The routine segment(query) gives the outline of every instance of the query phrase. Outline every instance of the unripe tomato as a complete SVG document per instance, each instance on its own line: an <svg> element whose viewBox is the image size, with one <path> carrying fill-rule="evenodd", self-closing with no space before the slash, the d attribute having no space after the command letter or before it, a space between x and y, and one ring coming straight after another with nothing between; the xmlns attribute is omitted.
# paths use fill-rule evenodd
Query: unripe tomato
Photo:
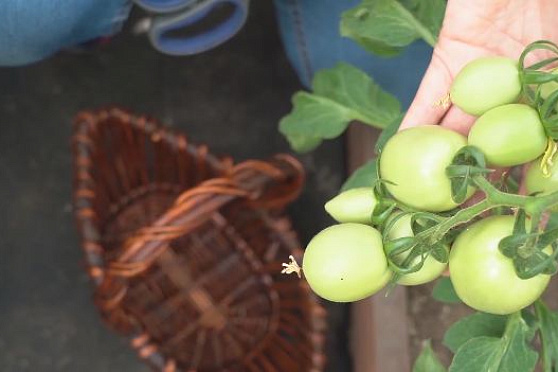
<svg viewBox="0 0 558 372"><path fill-rule="evenodd" d="M525 178L525 183L527 194L540 193L544 195L558 191L558 158L555 158L552 166L550 170L550 177L546 177L544 176L540 167L540 159L537 159L529 164ZM558 210L558 206L552 208L553 212Z"/></svg>
<svg viewBox="0 0 558 372"><path fill-rule="evenodd" d="M540 274L527 280L520 279L516 274L512 260L501 253L498 248L499 242L505 237L512 234L514 222L514 216L491 216L473 224L458 236L451 249L449 261L450 277L456 292L462 301L471 307L479 311L495 314L509 314L520 310L529 305L539 298L546 288L550 279L549 275Z"/></svg>
<svg viewBox="0 0 558 372"><path fill-rule="evenodd" d="M403 276L398 280L398 284L413 286L423 284L431 281L439 277L446 268L447 264L439 262L431 256L428 256L422 266L418 271ZM387 234L388 239L392 240L404 237L409 237L414 235L411 226L411 215L407 214L397 220ZM410 252L408 251L397 256L399 263L403 262ZM421 258L417 257L412 264L415 265L420 262ZM393 218L402 212L396 212L389 217ZM387 223L389 225L389 219Z"/></svg>
<svg viewBox="0 0 558 372"><path fill-rule="evenodd" d="M508 167L526 163L539 157L545 150L547 143L546 135L538 114L536 110L524 104L509 104L492 109L477 119L470 131L468 137L469 145L478 147L484 154L488 163L493 166Z"/></svg>
<svg viewBox="0 0 558 372"><path fill-rule="evenodd" d="M325 204L325 210L337 221L342 223L353 222L357 223L370 224L373 211L377 203L372 187L362 187L348 190L336 196Z"/></svg>
<svg viewBox="0 0 558 372"><path fill-rule="evenodd" d="M382 179L391 182L386 184L388 191L399 201L411 207L421 210L437 212L453 209L458 205L451 199L451 185L450 180L445 173L445 169L451 162L456 153L467 144L466 138L460 134L449 129L436 125L423 125L405 129L395 134L386 144L382 152L380 160L380 174ZM472 195L472 188L468 194Z"/></svg>
<svg viewBox="0 0 558 372"><path fill-rule="evenodd" d="M305 250L302 269L307 280L313 291L321 297L334 302L346 302L357 301L372 295L384 287L392 276L392 272L388 267L388 263L384 253L381 234L374 228L366 225L350 223L331 226L323 230L312 239Z"/></svg>
<svg viewBox="0 0 558 372"><path fill-rule="evenodd" d="M465 112L475 116L479 116L491 109L501 105L512 103L517 101L521 91L521 85L517 63L516 61L505 57L483 57L472 61L463 68L456 76L451 86L450 95L452 102Z"/></svg>

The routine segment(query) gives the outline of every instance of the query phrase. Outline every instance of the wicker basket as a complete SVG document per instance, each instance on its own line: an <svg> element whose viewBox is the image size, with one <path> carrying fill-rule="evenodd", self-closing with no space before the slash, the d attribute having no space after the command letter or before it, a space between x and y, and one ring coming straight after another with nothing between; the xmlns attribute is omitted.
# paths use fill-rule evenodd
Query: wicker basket
<svg viewBox="0 0 558 372"><path fill-rule="evenodd" d="M294 276L280 275L281 265L291 254L300 259L301 249L287 219L281 215L281 209L298 195L303 182L303 174L299 162L286 155L277 156L268 162L248 161L236 165L228 158L218 158L210 154L205 146L194 146L182 135L159 125L152 119L134 116L118 108L81 114L76 119L73 145L75 176L75 213L90 276L95 284L95 302L105 322L115 330L130 337L133 348L155 370L168 372L175 371L322 371L324 366L325 312L305 283Z"/></svg>

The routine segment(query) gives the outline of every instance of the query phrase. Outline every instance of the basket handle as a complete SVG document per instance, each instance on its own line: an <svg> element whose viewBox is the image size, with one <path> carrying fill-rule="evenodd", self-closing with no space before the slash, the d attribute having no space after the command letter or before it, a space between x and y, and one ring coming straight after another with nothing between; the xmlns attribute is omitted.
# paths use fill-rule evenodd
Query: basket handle
<svg viewBox="0 0 558 372"><path fill-rule="evenodd" d="M278 155L268 162L251 160L235 165L225 177L208 180L180 195L170 209L150 226L141 229L124 243L123 251L115 261L109 264L108 273L116 277L127 278L138 275L148 269L168 247L168 242L193 230L207 221L216 210L238 198L246 198L254 208L271 209L278 209L285 206L299 195L304 181L304 172L301 164L295 159L288 155Z"/></svg>

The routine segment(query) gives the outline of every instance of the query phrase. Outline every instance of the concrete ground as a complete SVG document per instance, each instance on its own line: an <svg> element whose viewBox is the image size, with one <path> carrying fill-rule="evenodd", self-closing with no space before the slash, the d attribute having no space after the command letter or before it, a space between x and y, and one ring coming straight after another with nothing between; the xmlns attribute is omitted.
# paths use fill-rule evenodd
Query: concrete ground
<svg viewBox="0 0 558 372"><path fill-rule="evenodd" d="M253 1L250 19L244 30L225 46L199 56L187 58L173 58L160 55L150 48L145 38L124 33L107 46L92 53L64 53L41 63L23 68L0 68L0 371L11 372L37 371L124 372L148 371L130 350L125 342L103 327L92 304L90 286L82 267L82 255L72 217L71 158L69 148L72 117L80 110L116 103L141 113L148 113L186 132L193 141L207 143L213 152L230 154L236 159L265 158L274 153L289 150L286 142L277 131L277 123L290 109L290 96L300 86L284 55L277 32L271 2ZM339 141L327 143L314 153L300 157L308 170L309 178L303 195L289 210L304 244L316 232L331 222L322 209L323 202L336 193L344 176L343 145ZM351 370L347 354L347 307L328 304L330 312L329 371L341 372Z"/></svg>

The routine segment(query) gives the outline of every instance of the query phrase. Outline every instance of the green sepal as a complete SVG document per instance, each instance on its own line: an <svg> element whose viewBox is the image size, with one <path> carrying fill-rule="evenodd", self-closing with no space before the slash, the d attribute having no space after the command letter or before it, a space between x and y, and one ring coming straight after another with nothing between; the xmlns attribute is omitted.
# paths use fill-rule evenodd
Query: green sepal
<svg viewBox="0 0 558 372"><path fill-rule="evenodd" d="M481 174L487 174L493 172L493 170L486 168L486 163L484 155L479 149L473 146L465 146L456 153L450 165L445 168L446 175L449 179L450 177L452 198L455 203L459 204L465 201L468 195L469 186L474 186L473 176Z"/></svg>

